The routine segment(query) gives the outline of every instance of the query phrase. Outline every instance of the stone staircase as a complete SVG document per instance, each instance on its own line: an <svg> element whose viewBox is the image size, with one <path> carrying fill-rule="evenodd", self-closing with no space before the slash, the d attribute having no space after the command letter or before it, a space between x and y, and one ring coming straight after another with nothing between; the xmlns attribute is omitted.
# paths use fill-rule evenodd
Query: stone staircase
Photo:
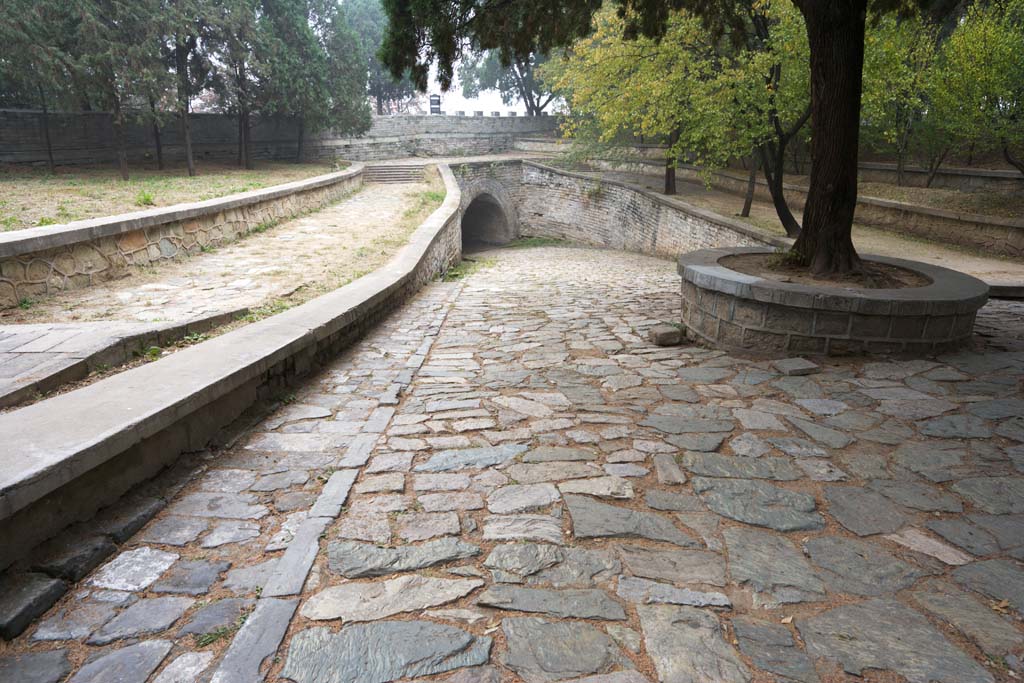
<svg viewBox="0 0 1024 683"><path fill-rule="evenodd" d="M417 183L423 181L423 167L418 165L376 165L374 166L366 166L363 173L364 183Z"/></svg>

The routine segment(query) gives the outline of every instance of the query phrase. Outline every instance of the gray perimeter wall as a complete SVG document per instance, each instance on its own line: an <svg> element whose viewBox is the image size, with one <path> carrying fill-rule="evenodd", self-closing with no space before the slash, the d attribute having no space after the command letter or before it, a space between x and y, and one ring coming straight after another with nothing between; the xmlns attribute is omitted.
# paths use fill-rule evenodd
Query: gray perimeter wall
<svg viewBox="0 0 1024 683"><path fill-rule="evenodd" d="M494 153L512 149L516 138L521 135L541 135L554 132L559 124L555 117L375 116L372 127L363 137L342 137L328 132L306 139L306 159L333 159L370 160L412 156L437 156ZM49 117L50 134L56 163L61 164L111 163L115 158L114 136L110 114L103 112L51 113ZM47 157L42 113L37 111L0 109L0 163L45 164ZM237 160L238 125L235 117L223 114L193 114L191 118L194 155L199 159L229 162ZM297 147L297 127L292 119L254 117L252 121L253 154L256 159L294 159ZM134 162L155 160L155 135L150 123L132 123L126 133L129 159ZM177 117L169 116L160 129L164 160L183 160L181 128Z"/></svg>

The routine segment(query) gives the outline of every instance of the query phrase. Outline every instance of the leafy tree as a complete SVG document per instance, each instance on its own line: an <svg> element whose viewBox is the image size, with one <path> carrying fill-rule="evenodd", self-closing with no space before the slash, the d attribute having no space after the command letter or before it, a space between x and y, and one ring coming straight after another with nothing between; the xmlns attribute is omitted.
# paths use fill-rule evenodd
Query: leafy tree
<svg viewBox="0 0 1024 683"><path fill-rule="evenodd" d="M163 41L164 60L175 73L175 99L176 113L181 126L187 172L190 177L196 175L192 142L190 111L192 97L203 90L212 71L212 66L204 48L208 45L212 36L210 22L213 15L213 6L206 0L164 0L163 10L166 32Z"/></svg>
<svg viewBox="0 0 1024 683"><path fill-rule="evenodd" d="M791 235L800 230L782 192L786 144L800 131L809 116L809 91L806 62L806 42L799 17L789 5L778 4L752 15L748 45L733 46L713 39L699 18L683 10L670 14L662 40L643 37L624 38L625 20L609 10L596 15L594 33L574 45L554 87L571 92L572 115L567 128L576 136L595 128L600 142L609 143L624 136L669 140L665 191L673 191L672 169L678 161L692 161L708 174L741 156L755 155L761 164L780 220Z"/></svg>
<svg viewBox="0 0 1024 683"><path fill-rule="evenodd" d="M793 246L793 258L819 274L848 272L859 268L860 262L850 237L857 194L857 175L864 40L868 0L791 0L803 17L809 45L811 97L811 174L801 233ZM426 89L430 64L435 62L442 87L450 87L454 67L467 40L477 49L497 49L504 62L567 45L589 32L591 16L601 7L601 0L508 0L496 4L487 0L384 0L390 21L383 48L385 61L396 75L409 69L418 88ZM725 36L741 42L747 16L765 0L615 0L627 20L627 33L657 37L664 36L672 10L684 8L701 17L715 38ZM876 11L912 4L933 4L927 0L872 0Z"/></svg>
<svg viewBox="0 0 1024 683"><path fill-rule="evenodd" d="M217 93L226 110L236 115L238 119L238 165L250 169L254 167L251 150L251 116L259 101L262 65L259 59L261 34L257 19L258 15L258 0L223 0L214 6L216 10L210 14L210 38L213 60L218 66L211 78L211 86Z"/></svg>
<svg viewBox="0 0 1024 683"><path fill-rule="evenodd" d="M945 125L961 142L979 147L1000 150L1007 162L1024 174L1024 162L1018 150L1024 145L1024 0L974 5L941 47L938 74L931 94L938 114L943 117Z"/></svg>
<svg viewBox="0 0 1024 683"><path fill-rule="evenodd" d="M548 60L548 55L532 54L524 60L514 59L507 65L502 64L499 53L495 51L465 53L459 67L459 79L462 84L463 96L467 98L477 97L481 91L498 89L505 105L512 105L518 100L524 103L527 115L539 117L556 96L544 87L542 79L538 77L537 72Z"/></svg>
<svg viewBox="0 0 1024 683"><path fill-rule="evenodd" d="M938 30L917 15L902 18L891 14L880 19L867 33L866 38L862 108L862 117L866 142L875 146L895 150L898 184L903 185L905 161L916 133L932 134L921 130L930 123L925 121L927 116L935 117L935 111L929 112L928 94L935 78L934 65Z"/></svg>
<svg viewBox="0 0 1024 683"><path fill-rule="evenodd" d="M387 20L380 0L346 0L341 7L347 23L354 31L361 45L361 49L367 60L368 78L368 94L374 101L378 115L400 111L418 93L406 74L396 79L380 61L377 55L382 43Z"/></svg>

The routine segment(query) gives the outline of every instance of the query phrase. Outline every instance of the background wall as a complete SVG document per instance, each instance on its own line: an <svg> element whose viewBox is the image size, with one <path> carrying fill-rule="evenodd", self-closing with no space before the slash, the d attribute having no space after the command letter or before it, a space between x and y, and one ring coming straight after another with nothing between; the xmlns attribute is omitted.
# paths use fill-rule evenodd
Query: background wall
<svg viewBox="0 0 1024 683"><path fill-rule="evenodd" d="M338 137L326 132L307 141L307 158L366 160L412 156L433 156L489 153L511 150L517 136L551 133L558 127L555 117L403 116L374 117L370 131L362 137ZM48 118L55 161L59 164L79 164L113 162L116 154L111 116L104 112L51 113ZM47 156L42 114L38 111L0 109L0 163L45 164ZM234 116L223 114L193 114L191 118L194 155L198 159L232 162L237 159L238 124ZM297 127L293 120L275 117L262 119L254 117L252 124L253 156L257 159L293 159L296 153ZM128 126L126 132L129 159L136 162L155 159L155 140L152 124L135 123ZM180 124L176 118L170 116L159 129L165 160L183 160Z"/></svg>

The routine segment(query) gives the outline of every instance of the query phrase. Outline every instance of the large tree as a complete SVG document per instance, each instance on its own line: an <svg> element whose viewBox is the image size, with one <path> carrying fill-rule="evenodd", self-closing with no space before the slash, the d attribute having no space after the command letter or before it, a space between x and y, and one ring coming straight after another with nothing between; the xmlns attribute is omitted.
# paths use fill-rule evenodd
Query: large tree
<svg viewBox="0 0 1024 683"><path fill-rule="evenodd" d="M792 0L804 18L809 47L812 137L811 146L812 168L802 230L793 247L793 257L818 274L843 273L859 268L859 258L853 246L851 232L856 199L862 73L868 0ZM396 74L410 70L419 88L426 89L430 65L436 62L441 87L450 87L454 67L467 41L480 49L497 49L505 62L568 44L589 32L592 15L601 7L601 0L505 0L384 0L390 22L383 49L386 62ZM686 9L702 17L714 36L743 36L750 10L765 3L761 0L615 0L628 21L627 32L662 37L672 10ZM877 9L927 0L874 0Z"/></svg>
<svg viewBox="0 0 1024 683"><path fill-rule="evenodd" d="M387 24L387 19L380 0L346 0L341 6L346 22L355 32L367 61L368 83L368 93L374 102L377 114L397 113L404 109L418 93L405 73L401 78L395 78L381 62L377 54L382 42Z"/></svg>
<svg viewBox="0 0 1024 683"><path fill-rule="evenodd" d="M467 98L477 97L481 91L498 90L505 105L512 105L518 100L524 103L527 115L539 117L556 96L546 88L537 74L537 69L543 66L548 60L548 55L532 54L526 60L514 59L509 64L503 64L498 51L466 52L459 66L459 79L462 85L463 96Z"/></svg>

